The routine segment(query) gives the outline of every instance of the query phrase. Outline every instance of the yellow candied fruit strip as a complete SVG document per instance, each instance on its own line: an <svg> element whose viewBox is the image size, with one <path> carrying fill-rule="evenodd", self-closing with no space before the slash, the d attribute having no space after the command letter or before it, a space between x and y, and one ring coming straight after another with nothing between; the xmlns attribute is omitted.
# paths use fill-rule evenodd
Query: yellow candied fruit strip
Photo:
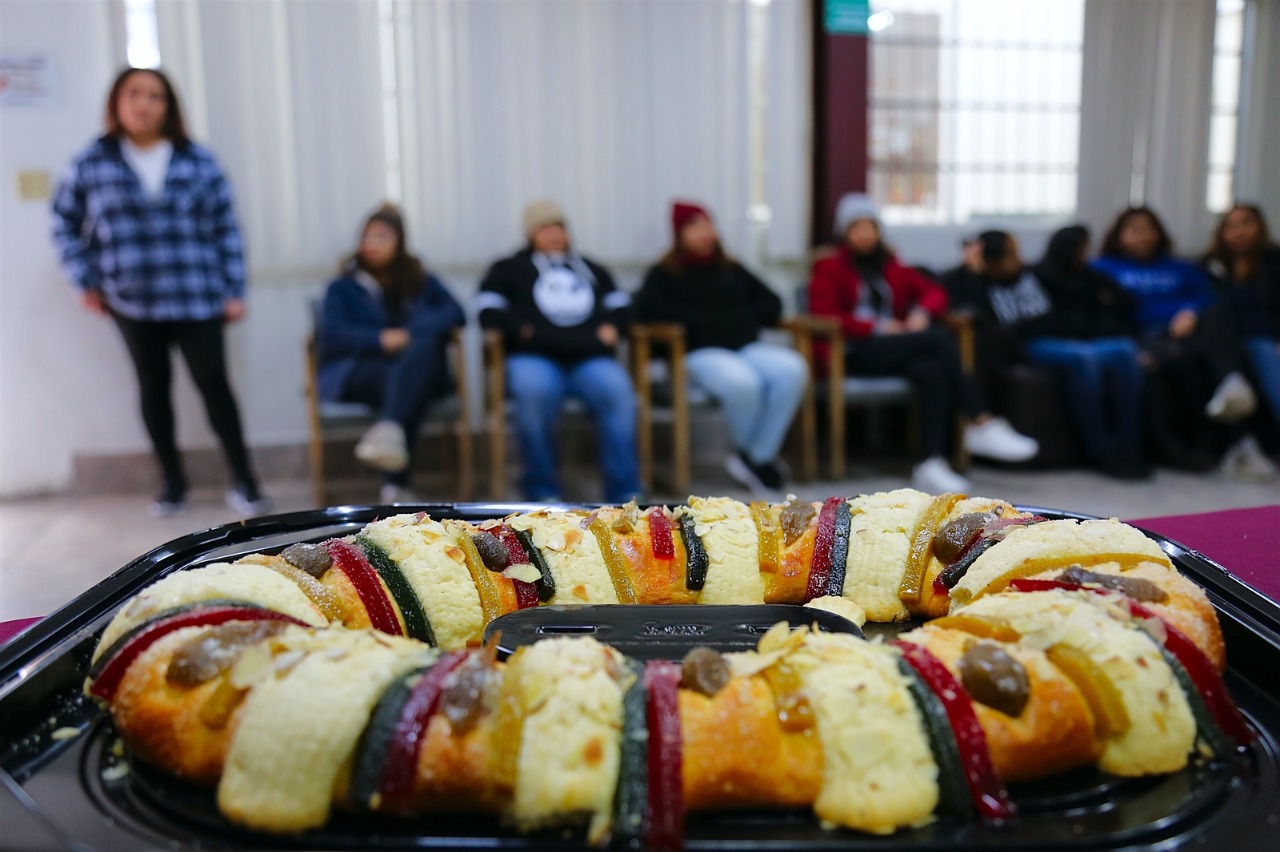
<svg viewBox="0 0 1280 852"><path fill-rule="evenodd" d="M479 594L485 623L489 623L503 614L501 594L484 563L473 541L465 530L454 530L455 541L463 551L465 563Z"/></svg>
<svg viewBox="0 0 1280 852"><path fill-rule="evenodd" d="M611 578L619 603L624 604L634 604L639 602L628 572L626 562L617 549L613 534L601 518L595 516L588 525L589 530L597 540L608 572Z"/></svg>
<svg viewBox="0 0 1280 852"><path fill-rule="evenodd" d="M1111 681L1086 653L1072 646L1059 643L1046 650L1046 657L1058 668L1060 672L1075 684L1093 711L1096 731L1103 738L1116 736L1125 732L1131 727L1131 721L1117 689Z"/></svg>
<svg viewBox="0 0 1280 852"><path fill-rule="evenodd" d="M950 493L936 496L924 514L913 536L905 571L900 585L899 598L905 603L918 603L922 594L924 577L932 552L932 540L941 521L965 495Z"/></svg>
<svg viewBox="0 0 1280 852"><path fill-rule="evenodd" d="M779 528L772 516L770 504L760 501L753 501L749 506L758 534L760 572L768 574L776 574L780 569L780 545Z"/></svg>
<svg viewBox="0 0 1280 852"><path fill-rule="evenodd" d="M967 633L978 638L989 639L1002 642L1016 642L1021 638L1019 633L1006 624L976 616L967 615L962 613L938 618L928 622L929 627L949 629Z"/></svg>

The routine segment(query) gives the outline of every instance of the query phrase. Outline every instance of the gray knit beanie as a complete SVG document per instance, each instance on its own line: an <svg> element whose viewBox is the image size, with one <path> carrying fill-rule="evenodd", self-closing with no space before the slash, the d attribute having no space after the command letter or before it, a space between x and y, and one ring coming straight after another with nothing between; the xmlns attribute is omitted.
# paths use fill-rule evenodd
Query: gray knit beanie
<svg viewBox="0 0 1280 852"><path fill-rule="evenodd" d="M855 222L864 219L869 219L878 222L878 210L875 203L871 197L864 193L847 193L841 197L838 203L835 215L834 232L835 239L839 242L843 242L850 226Z"/></svg>
<svg viewBox="0 0 1280 852"><path fill-rule="evenodd" d="M563 209L554 201L547 199L540 199L527 205L523 212L522 219L522 225L526 239L531 240L534 234L543 227L554 225L566 225L566 219Z"/></svg>

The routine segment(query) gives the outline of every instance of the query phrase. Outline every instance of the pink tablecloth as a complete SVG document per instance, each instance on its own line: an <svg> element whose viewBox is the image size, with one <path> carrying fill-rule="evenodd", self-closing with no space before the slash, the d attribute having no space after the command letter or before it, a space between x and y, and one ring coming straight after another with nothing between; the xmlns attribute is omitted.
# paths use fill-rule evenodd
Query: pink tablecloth
<svg viewBox="0 0 1280 852"><path fill-rule="evenodd" d="M1280 601L1280 505L1259 508L1231 510L1191 515L1170 516L1129 520L1132 524L1163 535L1202 553L1226 567L1234 575L1275 600ZM28 618L0 623L0 645L40 619Z"/></svg>
<svg viewBox="0 0 1280 852"><path fill-rule="evenodd" d="M12 621L0 622L0 645L4 644L10 639L31 625L41 620L40 616L13 620Z"/></svg>
<svg viewBox="0 0 1280 852"><path fill-rule="evenodd" d="M1235 576L1274 600L1280 601L1280 505L1259 508L1230 510L1191 515L1171 516L1128 520L1131 524L1160 534L1202 553L1225 567Z"/></svg>

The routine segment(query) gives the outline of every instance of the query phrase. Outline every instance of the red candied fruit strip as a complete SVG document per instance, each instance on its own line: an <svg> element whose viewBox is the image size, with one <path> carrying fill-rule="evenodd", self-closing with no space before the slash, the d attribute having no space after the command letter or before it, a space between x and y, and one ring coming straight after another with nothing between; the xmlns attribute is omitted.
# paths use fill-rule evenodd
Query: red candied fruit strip
<svg viewBox="0 0 1280 852"><path fill-rule="evenodd" d="M648 783L649 799L644 840L646 850L680 850L683 846L684 820L681 723L679 713L678 694L681 671L679 664L663 661L651 661L645 667L645 685L648 691L647 718L648 736Z"/></svg>
<svg viewBox="0 0 1280 852"><path fill-rule="evenodd" d="M825 500L820 512L805 597L806 603L825 594L828 584L832 566L832 552L835 541L835 526L838 506L842 499L833 497Z"/></svg>
<svg viewBox="0 0 1280 852"><path fill-rule="evenodd" d="M513 529L504 524L499 527L490 531L494 533L507 551L510 564L514 565L523 564L530 564L529 558L516 536ZM539 598L536 584L513 579L514 588L518 609L532 608L539 606Z"/></svg>
<svg viewBox="0 0 1280 852"><path fill-rule="evenodd" d="M1129 600L1129 608L1132 615L1142 618L1158 619L1164 627L1165 637L1164 646L1181 664L1200 694L1208 710L1224 733L1240 746L1245 746L1257 738L1232 699L1220 674L1204 652L1183 632L1151 610L1135 601ZM1044 591L1048 590L1085 591L1101 594L1118 594L1116 591L1056 580L1022 578L1011 581L1009 588L1019 592Z"/></svg>
<svg viewBox="0 0 1280 852"><path fill-rule="evenodd" d="M265 609L229 606L198 607L156 621L142 630L113 656L101 670L90 687L90 694L108 702L113 700L125 673L129 667L144 651L161 638L179 629L198 626L212 626L231 621L254 621L273 620L302 625L301 621L283 613Z"/></svg>
<svg viewBox="0 0 1280 852"><path fill-rule="evenodd" d="M674 560L675 552L671 524L661 507L653 507L647 513L649 524L653 558L661 560Z"/></svg>
<svg viewBox="0 0 1280 852"><path fill-rule="evenodd" d="M1016 809L993 765L984 732L967 693L945 665L926 649L911 643L895 641L894 645L903 653L903 657L939 698L945 708L959 748L961 760L971 795L979 814L987 821L1003 821L1015 815Z"/></svg>
<svg viewBox="0 0 1280 852"><path fill-rule="evenodd" d="M390 798L410 795L414 791L418 758L430 720L439 705L446 679L468 656L468 652L461 651L448 654L438 660L434 666L421 676L403 707L389 746L380 781L380 791L384 797Z"/></svg>
<svg viewBox="0 0 1280 852"><path fill-rule="evenodd" d="M1251 729L1231 697L1220 674L1204 652L1184 633L1167 621L1160 619L1165 629L1165 648L1180 662L1195 685L1209 711L1221 729L1239 746L1246 746L1256 738L1255 732ZM1160 618L1156 614L1135 602L1130 602L1131 613L1141 618Z"/></svg>
<svg viewBox="0 0 1280 852"><path fill-rule="evenodd" d="M324 543L334 561L334 566L343 572L352 583L369 617L371 626L375 629L391 635L404 635L392 602L377 573L360 549L344 541L333 539Z"/></svg>

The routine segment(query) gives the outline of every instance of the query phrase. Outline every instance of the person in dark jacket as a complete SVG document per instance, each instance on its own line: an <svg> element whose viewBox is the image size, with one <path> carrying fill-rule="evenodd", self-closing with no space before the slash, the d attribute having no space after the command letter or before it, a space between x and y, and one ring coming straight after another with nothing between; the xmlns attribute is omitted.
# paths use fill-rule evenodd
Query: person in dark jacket
<svg viewBox="0 0 1280 852"><path fill-rule="evenodd" d="M168 78L156 69L127 68L117 75L106 101L107 132L76 157L56 189L52 205L54 241L66 276L79 288L81 304L90 312L111 317L121 332L139 381L141 415L162 474L162 489L149 509L156 518L185 511L187 483L177 442L171 394L171 351L177 347L203 400L210 424L220 440L233 481L225 502L243 516L267 512L272 502L261 494L245 444L239 412L226 367L224 327L247 316L244 250L228 181L211 152L188 138L178 98Z"/></svg>
<svg viewBox="0 0 1280 852"><path fill-rule="evenodd" d="M596 421L605 502L624 503L640 493L636 442L636 396L630 378L614 353L630 318L630 295L616 288L608 270L572 250L563 211L555 202L543 200L530 204L524 211L523 221L527 247L495 263L486 273L475 301L482 327L501 331L505 343L507 386L513 398L523 464L521 486L526 500L554 502L562 498L555 445L556 426L564 399L570 394L583 400Z"/></svg>
<svg viewBox="0 0 1280 852"><path fill-rule="evenodd" d="M803 399L808 381L808 369L804 358L792 348L757 340L761 330L779 324L783 303L771 289L724 251L709 213L696 203L676 202L671 213L674 246L648 272L635 305L639 320L678 323L684 327L689 353L685 361L690 380L703 389L724 408L734 451L726 461L726 469L736 481L757 493L775 492L786 484L788 472L779 455L786 433Z"/></svg>
<svg viewBox="0 0 1280 852"><path fill-rule="evenodd" d="M432 398L445 394L450 385L445 349L451 332L466 322L462 308L437 277L431 275L407 249L402 214L387 204L370 215L363 226L358 251L344 262L340 276L328 285L322 310L317 384L321 400L362 402L379 412L379 418L355 446L356 458L385 473L381 497L384 503L409 502L415 497L409 489L416 435Z"/></svg>
<svg viewBox="0 0 1280 852"><path fill-rule="evenodd" d="M840 199L835 218L836 248L815 262L810 279L810 308L813 313L839 319L846 339L845 365L850 375L903 376L911 382L920 401L921 446L925 457L913 470L914 487L930 492L966 492L970 484L950 467L944 456L957 407L971 420L964 433L965 447L973 454L1012 462L1029 460L1039 451L1036 441L1016 432L1004 419L992 416L976 384L963 373L958 346L949 332L933 323L947 310L947 292L926 276L899 263L882 241L875 204L864 194L850 193Z"/></svg>
<svg viewBox="0 0 1280 852"><path fill-rule="evenodd" d="M1003 231L986 231L975 239L967 266L944 279L957 307L968 307L978 318L980 339L984 328L1004 342L997 357L1000 363L1029 361L1062 371L1071 408L1088 459L1105 473L1122 478L1140 478L1150 475L1140 450L1142 378L1138 347L1131 338L1109 335L1126 327L1125 312L1131 300L1115 282L1086 266L1088 231L1078 226L1062 229L1052 236L1044 257L1034 271L1023 266L1015 237Z"/></svg>
<svg viewBox="0 0 1280 852"><path fill-rule="evenodd" d="M1209 470L1215 466L1230 431L1217 424L1234 424L1251 414L1257 404L1255 396L1243 373L1242 357L1225 311L1220 309L1203 269L1174 256L1172 241L1158 216L1149 208L1139 206L1122 210L1108 230L1094 268L1114 278L1134 299L1138 339L1148 371L1146 412L1152 447L1166 464L1192 470Z"/></svg>
<svg viewBox="0 0 1280 852"><path fill-rule="evenodd" d="M1214 281L1224 309L1252 370L1254 382L1275 421L1280 421L1280 248L1272 240L1261 207L1249 204L1236 204L1222 217L1202 265ZM1223 467L1243 478L1267 480L1276 478L1276 466L1266 457L1254 436L1245 434L1224 456Z"/></svg>

